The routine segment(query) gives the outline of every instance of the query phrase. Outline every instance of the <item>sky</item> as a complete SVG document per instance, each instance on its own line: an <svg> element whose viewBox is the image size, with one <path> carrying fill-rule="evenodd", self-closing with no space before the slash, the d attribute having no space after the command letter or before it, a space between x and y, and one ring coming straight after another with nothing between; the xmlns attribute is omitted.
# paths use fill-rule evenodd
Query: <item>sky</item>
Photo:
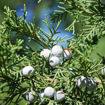
<svg viewBox="0 0 105 105"><path fill-rule="evenodd" d="M41 21L44 20L45 20L45 15L47 15L48 20L49 24L51 22L50 19L50 13L54 12L52 11L56 9L57 9L56 6L56 5L51 8L49 8L47 7L42 9L39 16L40 22L40 26L39 24L40 28L42 28L46 33L50 34L50 33L46 25L44 25L46 24ZM61 23L60 27L58 28L58 32L61 32L59 33L54 35L53 39L56 39L54 38L58 35L63 38L65 36L67 37L64 39L67 39L73 36L71 32L67 31L65 31L64 23ZM29 22L33 22L33 19L34 15L33 11L30 6L30 4L28 7L28 4L26 8L27 14L26 21ZM19 16L23 17L23 12L21 10L25 8L22 6L18 6L14 9L16 9L18 17L21 17ZM64 47L64 49L67 45L67 42L61 42L57 44L60 45ZM53 23L54 27L56 27L57 23Z"/></svg>

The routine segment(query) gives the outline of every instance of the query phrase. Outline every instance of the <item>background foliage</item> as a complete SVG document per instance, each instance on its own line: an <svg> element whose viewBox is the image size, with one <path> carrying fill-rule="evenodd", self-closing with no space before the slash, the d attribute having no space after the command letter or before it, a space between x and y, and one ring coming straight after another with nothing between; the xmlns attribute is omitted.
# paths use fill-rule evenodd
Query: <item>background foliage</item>
<svg viewBox="0 0 105 105"><path fill-rule="evenodd" d="M35 95L36 99L33 104L41 104L40 99L37 94L43 91L45 87L50 86L54 87L57 90L62 90L65 92L66 96L65 100L61 103L58 103L52 99L47 99L45 104L49 104L49 105L53 104L81 105L81 104L86 105L97 105L95 104L103 105L105 101L104 96L105 98L105 77L101 74L100 70L104 67L105 61L104 45L103 43L105 39L103 38L105 35L105 17L104 19L105 11L105 5L102 5L99 0L62 0L51 2L46 1L42 0L38 5L37 2L33 2L37 4L36 7L32 6L28 0L19 2L17 0L15 4L13 0L8 1L10 2L0 1L1 15L2 18L0 19L1 23L0 28L0 103L3 105L9 104L11 105L20 104L18 105L25 104L29 104L31 103L25 100L25 96L26 92L34 90L36 93ZM69 47L73 53L72 58L63 61L60 65L55 67L51 67L48 60L40 56L40 52L42 48L47 48L51 49L55 44L59 44L59 42L64 42L64 40L68 42L65 48ZM89 77L98 78L102 81L97 86L96 90L91 92L87 91L88 90L82 91L76 87L76 81L82 76ZM58 7L48 18L46 15L43 21L49 31L49 34L41 28L41 25L38 25L40 21L38 12L39 13L40 9L45 5L52 7L57 2ZM16 9L15 5L20 5L21 3L25 3L30 6L33 11L35 8L35 19L32 23L27 20L26 13L27 9L24 5L23 17L19 17L15 9ZM65 30L73 33L73 38L69 39L61 38L58 30L62 21L65 25ZM32 65L35 69L34 75L28 77L24 77L21 72L22 68L28 65ZM49 78L59 80L55 83L51 82L44 81ZM73 75L69 69L69 68L73 68ZM35 42L34 45L30 44L31 40ZM41 46L36 50L35 50L37 46ZM53 22L57 22L57 24L53 24ZM59 33L58 37L55 35ZM5 8L4 5L8 5ZM48 21L50 17L51 21ZM5 11L3 15L3 11Z"/></svg>

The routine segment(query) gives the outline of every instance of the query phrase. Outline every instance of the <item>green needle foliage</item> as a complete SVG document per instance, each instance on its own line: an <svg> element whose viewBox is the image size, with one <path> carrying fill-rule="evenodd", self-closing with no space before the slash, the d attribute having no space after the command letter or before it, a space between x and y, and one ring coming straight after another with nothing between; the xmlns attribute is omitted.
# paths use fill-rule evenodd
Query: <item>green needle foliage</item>
<svg viewBox="0 0 105 105"><path fill-rule="evenodd" d="M0 26L0 101L1 105L22 105L20 104L29 105L39 105L43 104L48 105L105 105L105 77L101 73L101 69L105 67L103 63L103 59L91 59L91 54L97 41L103 36L105 36L105 30L104 32L105 26L105 5L101 4L99 0L60 0L60 5L58 6L61 10L56 10L52 16L51 19L58 22L56 27L53 26L53 24L48 22L47 15L43 21L48 28L50 34L43 31L39 26L37 29L34 23L27 23L25 19L27 15L26 8L22 11L24 12L23 18L17 16L15 10L10 10L9 7L5 7L5 18L3 22ZM51 49L52 47L60 42L71 40L69 39L65 40L65 37L61 39L58 29L60 25L62 19L68 15L72 16L74 20L69 25L65 30L71 31L74 35L70 42L66 48L70 48L72 51L72 57L68 59L63 59L63 62L59 63L61 64L53 67L49 65L49 60L45 58L40 56L40 51L34 51L31 49L31 45L29 45L29 41L33 40L37 42L43 49L46 48ZM45 88L50 86L53 87L56 91L61 90L65 93L65 98L62 102L58 102L53 99L45 98L45 103L41 102L40 98L38 94L44 91ZM82 90L76 86L76 82L81 76L97 78L102 81L96 85L96 89L88 91L87 89ZM30 65L35 69L34 74L27 77L23 76L22 71L23 67ZM32 103L26 100L25 96L28 91L34 91L35 98ZM59 35L54 40L54 35L59 33ZM28 38L28 42L25 43L24 37ZM74 69L71 71L68 69L70 68ZM49 78L52 81L48 82Z"/></svg>

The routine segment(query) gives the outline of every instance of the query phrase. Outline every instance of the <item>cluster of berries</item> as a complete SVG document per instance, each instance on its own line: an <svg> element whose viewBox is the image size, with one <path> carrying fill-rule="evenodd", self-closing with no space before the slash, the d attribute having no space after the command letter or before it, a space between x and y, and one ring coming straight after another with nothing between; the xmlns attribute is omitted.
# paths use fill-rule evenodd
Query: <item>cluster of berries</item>
<svg viewBox="0 0 105 105"><path fill-rule="evenodd" d="M67 58L71 57L72 53L70 49L68 48L64 50L63 49L61 46L57 45L56 45L54 46L53 46L51 51L48 49L44 49L40 52L40 56L42 56L46 58L49 58L49 64L52 66L60 65L58 64L60 63L62 58L69 59Z"/></svg>
<svg viewBox="0 0 105 105"><path fill-rule="evenodd" d="M87 78L83 76L80 77L82 78L79 78L76 84L76 86L80 88L81 89L86 89L90 91L95 90L97 81L98 80L94 80L92 77L88 78ZM54 96L54 99L58 101L62 101L64 99L65 95L62 91L59 91L55 92L55 91L52 87L48 87L46 88L45 88L44 92L39 95L41 98L43 98L45 96L50 98ZM31 66L27 66L23 68L22 73L24 76L27 76L34 73L34 68ZM30 101L32 101L34 99L34 95L33 94L35 93L29 92L26 94L26 99ZM104 76L105 72L105 68L104 67L101 71L101 72ZM100 82L99 79L98 81ZM44 99L40 99L42 100Z"/></svg>
<svg viewBox="0 0 105 105"><path fill-rule="evenodd" d="M59 91L55 92L54 88L50 87L47 87L45 88L43 93L40 93L41 101L44 101L44 97L52 98L54 95L54 100L59 101L57 102L61 102L65 97L65 93L61 91Z"/></svg>
<svg viewBox="0 0 105 105"><path fill-rule="evenodd" d="M54 97L54 101L55 100L59 102L64 101L62 100L66 97L65 96L64 92L60 91L55 92L54 88L50 87L46 87L44 90L44 92L39 94L41 101L42 102L44 102L44 97L50 98ZM27 100L31 102L35 99L35 92L34 91L32 92L27 92L26 96L26 100Z"/></svg>
<svg viewBox="0 0 105 105"><path fill-rule="evenodd" d="M105 75L105 69L104 67L101 71L102 75Z"/></svg>
<svg viewBox="0 0 105 105"><path fill-rule="evenodd" d="M101 83L101 80L98 78L93 79L92 77L88 78L87 78L83 76L80 77L82 78L79 78L76 84L78 88L79 87L81 89L86 89L90 91L95 90L96 86L96 83ZM101 71L101 74L104 75L105 75L105 69L104 67Z"/></svg>
<svg viewBox="0 0 105 105"><path fill-rule="evenodd" d="M89 91L95 90L96 86L96 82L95 81L92 77L88 78L87 78L83 76L81 76L80 80L79 78L76 84L80 89L85 89Z"/></svg>
<svg viewBox="0 0 105 105"><path fill-rule="evenodd" d="M64 57L65 59L69 59L67 58L71 57L72 53L70 49L67 49L63 50L63 48L61 46L57 45L56 45L52 48L51 52L49 49L43 49L40 54L40 56L42 56L49 59L49 63L52 67L53 66L59 65L60 61L60 57ZM42 102L44 101L44 97L52 98L54 95L54 100L61 102L65 97L65 96L64 92L60 91L55 92L54 88L50 87L46 87L44 90L44 92L39 94L40 98ZM96 82L97 83L92 77L88 78L87 78L83 76L80 76L82 77L78 79L76 83L76 86L80 88L81 89L86 89L90 91L91 91L95 90L96 86ZM24 76L28 76L34 73L34 68L31 66L27 66L22 69L22 73ZM26 96L26 100L31 101L33 101L35 97L35 92L27 92ZM101 71L102 74L105 74L105 69L104 67ZM74 69L70 68L70 72L71 71Z"/></svg>
<svg viewBox="0 0 105 105"><path fill-rule="evenodd" d="M59 101L57 102L61 102L65 97L65 96L64 92L60 91L55 92L54 88L50 87L46 87L48 88L45 88L44 92L39 94L39 95L41 99L41 101L44 101L43 97L44 97L52 98L54 95L54 100ZM27 66L22 69L22 73L24 76L28 76L34 73L34 68L31 66ZM26 95L26 100L30 101L30 102L34 100L35 96L35 92L34 91L32 92L27 92Z"/></svg>

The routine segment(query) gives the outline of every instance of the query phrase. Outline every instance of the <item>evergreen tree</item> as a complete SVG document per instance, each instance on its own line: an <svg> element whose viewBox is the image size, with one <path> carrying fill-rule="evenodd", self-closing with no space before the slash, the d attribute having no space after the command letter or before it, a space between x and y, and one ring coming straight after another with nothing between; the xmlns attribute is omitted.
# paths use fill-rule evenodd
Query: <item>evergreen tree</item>
<svg viewBox="0 0 105 105"><path fill-rule="evenodd" d="M17 16L15 10L10 10L10 7L5 7L5 16L4 20L0 26L0 103L3 105L22 105L20 104L29 105L42 105L40 104L49 105L105 105L105 71L104 67L105 61L104 57L99 54L100 59L91 59L91 52L93 51L94 47L98 41L101 37L105 36L105 9L104 0L64 0L60 0L58 5L59 10L55 10L51 17L52 23L49 23L47 17L43 21L48 28L50 34L44 32L41 28L37 28L34 23L27 23L25 19L27 14L25 7L23 11L24 15L23 18ZM67 17L72 17L70 16L74 17L72 22L68 22L69 26L65 30L72 32L74 36L73 38L65 40L65 37L61 39L60 35L55 38L53 38L56 33L58 33L58 29L63 19L67 19ZM41 47L40 51L33 51L28 42L32 40L36 41ZM64 41L68 41L68 45L64 48L56 44ZM53 21L57 21L57 26L55 27L52 25ZM28 41L26 44L24 38L27 36ZM40 3L44 1L39 0Z"/></svg>

